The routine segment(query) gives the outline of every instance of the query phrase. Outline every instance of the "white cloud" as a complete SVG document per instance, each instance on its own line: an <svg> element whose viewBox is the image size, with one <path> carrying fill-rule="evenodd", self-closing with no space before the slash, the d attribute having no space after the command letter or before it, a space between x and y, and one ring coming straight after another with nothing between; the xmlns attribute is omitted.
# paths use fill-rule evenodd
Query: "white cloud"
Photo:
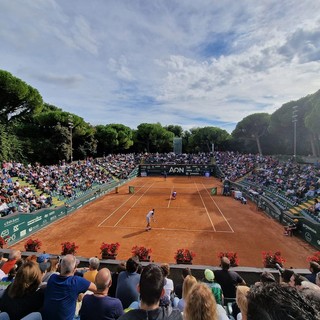
<svg viewBox="0 0 320 320"><path fill-rule="evenodd" d="M159 122L163 124L178 124L186 128L217 124L231 132L239 120L253 112L272 112L286 102L299 98L319 90L320 49L319 18L320 2L311 0L301 1L296 0L270 1L261 3L251 0L234 1L188 0L138 1L92 0L89 6L86 0L31 0L2 0L0 14L0 68L12 73L38 89L46 102L77 114L92 124L100 124L121 122L133 128L143 122Z"/></svg>

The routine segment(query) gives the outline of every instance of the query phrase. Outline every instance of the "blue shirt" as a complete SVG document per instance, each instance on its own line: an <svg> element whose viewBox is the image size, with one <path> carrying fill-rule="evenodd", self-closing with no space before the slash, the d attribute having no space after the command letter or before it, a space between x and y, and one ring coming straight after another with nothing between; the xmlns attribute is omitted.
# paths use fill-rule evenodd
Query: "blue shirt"
<svg viewBox="0 0 320 320"><path fill-rule="evenodd" d="M47 287L45 293L44 305L42 313L43 320L73 320L75 314L76 304L77 299L79 294L86 292L89 287L91 282L81 277L77 276L61 276L56 274L52 274L47 283Z"/></svg>

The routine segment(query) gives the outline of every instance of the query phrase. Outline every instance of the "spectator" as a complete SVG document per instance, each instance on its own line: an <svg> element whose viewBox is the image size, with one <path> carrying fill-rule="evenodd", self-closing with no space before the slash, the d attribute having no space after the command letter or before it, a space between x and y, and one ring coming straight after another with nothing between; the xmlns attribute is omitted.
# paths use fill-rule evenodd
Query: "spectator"
<svg viewBox="0 0 320 320"><path fill-rule="evenodd" d="M118 281L116 291L116 298L120 299L122 303L124 309L128 308L131 303L138 300L139 296L137 290L137 285L139 284L140 276L137 272L139 264L139 260L135 257L127 259L126 267L126 271L121 272L118 277Z"/></svg>
<svg viewBox="0 0 320 320"><path fill-rule="evenodd" d="M237 314L236 319L239 320L247 320L247 311L248 307L247 294L249 292L250 288L246 286L238 286L236 290L236 304L238 307L240 311L241 312ZM266 282L261 282L264 283Z"/></svg>
<svg viewBox="0 0 320 320"><path fill-rule="evenodd" d="M116 290L118 279L119 273L126 270L126 266L125 263L122 262L118 264L116 271L112 273L112 283L110 288L109 289L108 295L111 297L115 297Z"/></svg>
<svg viewBox="0 0 320 320"><path fill-rule="evenodd" d="M106 268L102 268L97 274L95 278L95 283L98 290L92 295L85 295L82 301L82 305L80 311L80 320L89 320L93 319L97 320L112 319L117 319L124 313L121 301L119 299L108 296L108 291L110 287L112 282L110 270Z"/></svg>
<svg viewBox="0 0 320 320"><path fill-rule="evenodd" d="M312 273L310 274L305 275L305 276L306 279L313 283L316 283L316 276L319 271L320 273L320 266L317 262L313 261L310 261L309 266L309 271Z"/></svg>
<svg viewBox="0 0 320 320"><path fill-rule="evenodd" d="M177 297L180 299L182 298L183 283L185 278L187 277L185 276L192 275L191 269L187 267L187 268L182 269L181 274L183 281L180 285L180 283L176 285L174 290Z"/></svg>
<svg viewBox="0 0 320 320"><path fill-rule="evenodd" d="M289 284L291 276L294 274L294 271L290 269L281 269L279 270L280 272L280 282L283 282Z"/></svg>
<svg viewBox="0 0 320 320"><path fill-rule="evenodd" d="M48 266L47 271L42 280L43 284L44 283L48 282L48 280L52 274L59 274L58 269L58 267L59 263L58 258L51 257L48 262Z"/></svg>
<svg viewBox="0 0 320 320"><path fill-rule="evenodd" d="M139 282L138 289L140 295L141 301L140 308L128 311L128 312L120 317L119 320L141 320L145 319L152 320L182 320L182 316L180 311L176 309L161 307L159 308L160 298L164 293L164 276L161 268L154 264L150 264L143 268Z"/></svg>
<svg viewBox="0 0 320 320"><path fill-rule="evenodd" d="M161 265L161 268L163 272L165 279L165 283L164 287L165 293L162 299L169 302L170 304L171 298L171 294L175 293L174 292L174 287L173 280L168 278L168 277L170 273L170 269L169 264L165 263Z"/></svg>
<svg viewBox="0 0 320 320"><path fill-rule="evenodd" d="M89 281L78 276L73 276L76 268L76 258L72 255L68 254L62 258L60 265L60 275L52 274L47 283L45 295L44 306L42 312L42 316L44 320L71 320L74 318L76 306L76 302L79 294L88 291L96 291L96 287L94 283L89 282Z"/></svg>
<svg viewBox="0 0 320 320"><path fill-rule="evenodd" d="M320 320L320 312L309 301L299 294L296 289L285 284L272 283L264 285L253 285L247 295L248 301L248 320L283 320L288 319L311 320Z"/></svg>
<svg viewBox="0 0 320 320"><path fill-rule="evenodd" d="M243 278L237 273L229 270L230 266L230 260L226 257L222 257L221 260L221 266L222 270L216 270L214 273L217 284L218 282L221 286L224 297L226 303L228 299L235 299L236 297L236 286L239 285L246 285L246 284Z"/></svg>
<svg viewBox="0 0 320 320"><path fill-rule="evenodd" d="M2 267L2 271L6 274L10 273L9 272L14 266L17 262L17 261L21 259L21 252L20 250L12 249L9 254L8 261L5 262Z"/></svg>
<svg viewBox="0 0 320 320"><path fill-rule="evenodd" d="M0 310L8 313L10 317L10 320L18 320L32 312L38 311L42 308L44 299L44 293L43 289L39 289L40 284L42 275L37 263L31 261L27 261L20 267L17 273L14 281L5 291L0 301Z"/></svg>
<svg viewBox="0 0 320 320"><path fill-rule="evenodd" d="M226 312L222 306L217 304L211 291L207 285L203 283L197 283L192 287L190 292L187 297L185 302L184 315L184 320L222 320L229 319L226 314Z"/></svg>
<svg viewBox="0 0 320 320"><path fill-rule="evenodd" d="M182 298L178 301L177 305L178 309L182 312L184 311L185 303L187 297L190 292L193 285L197 283L197 279L193 276L191 275L189 275L184 278L182 293Z"/></svg>
<svg viewBox="0 0 320 320"><path fill-rule="evenodd" d="M95 280L95 278L98 272L98 269L100 265L100 263L99 259L95 257L91 257L89 260L89 270L84 273L83 276L83 277L89 281L94 282Z"/></svg>
<svg viewBox="0 0 320 320"><path fill-rule="evenodd" d="M219 283L214 282L215 276L212 270L208 269L205 269L204 274L205 278L203 279L203 283L204 283L211 289L212 293L214 296L217 303L222 305L223 303L223 296L222 289Z"/></svg>
<svg viewBox="0 0 320 320"><path fill-rule="evenodd" d="M256 282L256 284L263 284L267 283L276 282L276 280L272 273L265 271L261 273L260 278L260 282Z"/></svg>

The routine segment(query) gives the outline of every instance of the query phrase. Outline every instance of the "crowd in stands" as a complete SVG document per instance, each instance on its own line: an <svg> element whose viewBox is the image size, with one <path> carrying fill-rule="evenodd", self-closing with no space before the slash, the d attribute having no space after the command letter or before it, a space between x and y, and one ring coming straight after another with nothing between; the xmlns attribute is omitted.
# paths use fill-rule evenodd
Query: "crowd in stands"
<svg viewBox="0 0 320 320"><path fill-rule="evenodd" d="M42 166L39 164L25 166L21 163L11 162L3 162L0 175L0 212L2 216L16 212L25 213L52 206L53 198L64 199L76 198L78 194L91 188L95 185L100 185L108 183L116 179L126 179L131 172L136 168L139 158L132 154L119 154L117 155L109 155L99 159L90 159L68 163L62 161L57 165Z"/></svg>
<svg viewBox="0 0 320 320"><path fill-rule="evenodd" d="M295 319L320 320L320 265L315 262L310 262L310 273L304 276L295 273L293 269L284 269L279 266L279 279L267 271L261 273L259 281L250 285L236 272L230 269L230 260L224 256L221 260L221 270L204 269L203 279L195 279L190 268L182 269L182 284L175 284L170 277L170 268L168 264L157 265L152 263L142 267L137 257L130 257L126 263L119 265L119 270L113 273L107 268L100 268L100 260L95 257L90 258L88 267L79 267L77 258L70 254L58 259L47 254L29 256L23 259L19 250L11 250L7 260L2 258L0 265L0 319L13 320L23 319L34 320L38 319L71 320L76 319L87 320L91 319L100 320L104 319L137 320L143 319L156 320L166 319L177 320L247 320L278 320ZM8 279L10 272L13 276Z"/></svg>
<svg viewBox="0 0 320 320"><path fill-rule="evenodd" d="M186 165L190 164L207 165L212 164L212 153L201 153L193 154L189 153L177 154L172 152L170 153L151 153L141 156L142 163L147 164L165 164Z"/></svg>
<svg viewBox="0 0 320 320"><path fill-rule="evenodd" d="M276 198L277 194L283 195L293 204L299 204L313 198L315 202L313 206L310 206L309 211L316 215L320 213L320 206L316 197L320 195L320 165L318 162L314 164L302 164L292 160L286 161L281 161L273 157L249 154L245 155L234 152L216 152L215 157L217 166L219 167L223 177L233 181L239 181L242 177L242 181L248 183L249 187L257 194L264 194L264 190L271 190Z"/></svg>

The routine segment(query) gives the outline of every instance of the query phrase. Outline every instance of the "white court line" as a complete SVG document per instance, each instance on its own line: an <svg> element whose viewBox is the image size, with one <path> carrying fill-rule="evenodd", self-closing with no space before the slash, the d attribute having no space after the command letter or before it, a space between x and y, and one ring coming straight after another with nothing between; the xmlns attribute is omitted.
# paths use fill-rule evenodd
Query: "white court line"
<svg viewBox="0 0 320 320"><path fill-rule="evenodd" d="M98 227L102 227L100 226L107 220L115 213L123 206L133 197L136 195L134 194L133 194L124 202L116 209L108 216L98 225ZM149 189L151 187L150 185Z"/></svg>
<svg viewBox="0 0 320 320"><path fill-rule="evenodd" d="M171 191L169 197L168 205L167 208L169 208L171 203L171 196L174 189L172 186Z"/></svg>
<svg viewBox="0 0 320 320"><path fill-rule="evenodd" d="M195 187L196 185L197 190L202 202L205 209L208 217L212 226L213 229L216 233L216 230L213 223L208 211L206 206L201 195L197 185L194 181Z"/></svg>
<svg viewBox="0 0 320 320"><path fill-rule="evenodd" d="M119 223L120 223L123 218L130 212L133 207L134 209L134 206L145 194L153 185L154 183L147 188L147 189L134 203L125 213L117 222L114 226L115 228L118 224Z"/></svg>
<svg viewBox="0 0 320 320"><path fill-rule="evenodd" d="M155 228L153 226L151 230L170 231L189 232L199 232L218 233L232 233L234 232L228 231L219 231L203 229L189 229L167 228ZM135 227L131 226L125 227L117 226L117 229L137 229L141 230L143 228L139 227ZM116 226L100 226L103 228L113 228Z"/></svg>
<svg viewBox="0 0 320 320"><path fill-rule="evenodd" d="M230 224L227 220L222 211L219 207L216 202L212 196L209 192L205 185L203 184L202 184L205 189L209 195L214 204L215 204L216 208L217 208L224 219L233 233L234 233L234 231Z"/></svg>

